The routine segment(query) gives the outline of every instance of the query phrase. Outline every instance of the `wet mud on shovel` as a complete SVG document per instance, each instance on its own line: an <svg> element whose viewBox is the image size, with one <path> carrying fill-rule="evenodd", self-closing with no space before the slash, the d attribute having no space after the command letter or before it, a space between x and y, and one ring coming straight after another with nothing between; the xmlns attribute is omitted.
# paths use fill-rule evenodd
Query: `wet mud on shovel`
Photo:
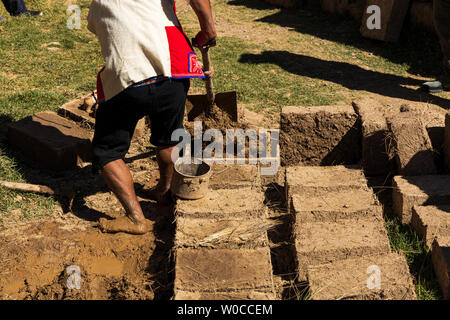
<svg viewBox="0 0 450 320"><path fill-rule="evenodd" d="M207 94L205 95L188 95L186 105L189 121L194 121L199 116L204 113L207 117L215 103L218 108L229 115L231 120L238 123L239 118L237 102L237 91L227 92L223 92L215 94L213 84L212 78L205 79L205 83ZM200 49L204 66L204 71L207 72L211 70L211 64L209 52L209 47L205 47Z"/></svg>

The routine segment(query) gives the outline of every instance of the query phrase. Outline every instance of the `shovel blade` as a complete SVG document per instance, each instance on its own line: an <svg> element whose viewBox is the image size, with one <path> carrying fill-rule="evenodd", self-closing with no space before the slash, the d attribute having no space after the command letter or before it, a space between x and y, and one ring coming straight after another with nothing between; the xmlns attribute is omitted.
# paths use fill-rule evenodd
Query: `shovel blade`
<svg viewBox="0 0 450 320"><path fill-rule="evenodd" d="M233 122L238 122L239 118L237 102L237 94L234 90L234 92L229 92L217 93L215 96L215 103L217 107L227 113L230 117ZM186 108L188 116L188 121L193 121L199 116L205 112L209 105L208 100L206 95L188 95L186 102Z"/></svg>

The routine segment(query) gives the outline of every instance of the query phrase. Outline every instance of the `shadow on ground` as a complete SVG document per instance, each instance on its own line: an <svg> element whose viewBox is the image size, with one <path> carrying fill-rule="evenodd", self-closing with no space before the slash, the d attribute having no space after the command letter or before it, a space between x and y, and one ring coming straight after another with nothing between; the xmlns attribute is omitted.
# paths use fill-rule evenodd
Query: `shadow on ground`
<svg viewBox="0 0 450 320"><path fill-rule="evenodd" d="M328 61L300 54L296 54L285 51L265 51L260 54L242 54L238 62L250 64L272 64L277 65L286 71L301 76L333 82L351 90L363 90L385 96L413 101L422 102L427 101L432 102L446 109L450 109L450 101L439 97L406 87L407 86L414 86L419 87L422 81L416 79L373 71L364 69L358 66L344 62Z"/></svg>
<svg viewBox="0 0 450 320"><path fill-rule="evenodd" d="M395 43L386 43L362 38L359 31L361 23L349 16L343 15L330 14L322 11L311 4L307 10L289 9L281 9L277 12L256 20L257 21L289 28L293 31L353 47L387 59L395 64L408 64L408 72L426 77L437 77L442 71L442 57L439 42L435 33L420 27L405 23L399 42ZM265 10L276 8L265 3L261 0L232 0L227 3L234 6L244 6L251 9Z"/></svg>

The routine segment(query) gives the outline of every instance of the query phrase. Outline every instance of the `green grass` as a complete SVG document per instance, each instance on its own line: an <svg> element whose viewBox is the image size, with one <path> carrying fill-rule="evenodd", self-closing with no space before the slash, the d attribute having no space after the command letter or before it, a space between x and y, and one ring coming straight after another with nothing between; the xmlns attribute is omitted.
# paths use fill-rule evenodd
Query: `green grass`
<svg viewBox="0 0 450 320"><path fill-rule="evenodd" d="M403 253L409 266L411 273L415 280L416 292L419 299L424 300L433 300L442 299L438 284L436 280L432 266L431 257L431 252L427 246L409 226L403 225L401 223L397 217L385 216L385 226L387 230L390 241L391 247L394 251L399 251Z"/></svg>
<svg viewBox="0 0 450 320"><path fill-rule="evenodd" d="M96 75L102 64L97 41L86 29L86 20L82 21L82 30L69 30L66 26L66 8L63 1L49 1L49 7L40 1L27 1L27 7L45 11L44 17L9 17L2 6L0 12L7 20L0 23L0 62L1 66L0 75L0 179L18 182L28 182L30 169L19 161L16 154L8 148L5 135L7 124L11 122L44 110L54 110L65 101L90 91L95 87ZM8 191L0 188L0 222L8 218L19 220L43 216L54 213L57 206L56 200L52 197ZM86 17L90 1L81 1L82 13ZM46 45L52 42L57 42L52 46L60 48L56 51L50 51Z"/></svg>
<svg viewBox="0 0 450 320"><path fill-rule="evenodd" d="M359 23L348 17L332 15L315 10L309 11L278 9L259 0L215 0L214 10L220 24L218 46L211 50L213 64L217 73L214 79L216 92L238 90L240 103L269 117L280 111L281 107L287 105L329 105L342 102L347 103L349 97L365 93L346 87L344 81L355 69L363 77L375 74L379 76L392 75L408 78L419 76L434 77L440 72L440 53L436 37L430 33L420 29L411 29L403 34L400 42L396 44L382 44L363 40L359 33ZM66 26L67 17L65 1L59 0L38 1L28 0L26 5L31 9L44 11L44 17L9 17L1 5L0 12L7 19L0 23L0 120L0 179L21 182L29 181L30 168L8 147L5 136L7 124L42 110L53 110L66 101L91 91L95 88L96 74L103 64L97 39L86 28L86 18L90 0L79 0L75 2L82 7L82 30L69 30ZM386 224L393 248L404 252L416 281L418 297L422 299L436 299L440 296L433 279L428 250L409 228L401 227L397 220L387 219ZM0 221L9 218L25 219L53 213L58 203L51 197L0 190ZM179 12L180 19L189 38L193 37L198 30L198 23L192 11L187 9ZM196 79L191 87L197 91L204 90L202 81ZM323 63L331 67L327 69L320 68ZM336 68L342 68L342 74L336 73ZM60 50L48 50L49 46Z"/></svg>

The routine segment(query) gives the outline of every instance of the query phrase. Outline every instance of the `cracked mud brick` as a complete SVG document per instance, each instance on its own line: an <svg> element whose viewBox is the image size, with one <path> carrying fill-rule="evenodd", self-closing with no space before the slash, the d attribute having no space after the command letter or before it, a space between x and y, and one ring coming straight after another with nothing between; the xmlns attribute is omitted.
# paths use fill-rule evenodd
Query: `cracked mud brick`
<svg viewBox="0 0 450 320"><path fill-rule="evenodd" d="M389 159L389 152L386 140L389 131L386 119L383 114L383 106L375 100L367 98L363 98L353 102L353 105L360 118L362 130L362 165L366 175L371 176L387 175L394 169L394 165L393 161Z"/></svg>
<svg viewBox="0 0 450 320"><path fill-rule="evenodd" d="M435 157L431 141L425 126L419 118L408 116L397 116L389 119L388 123L392 136L391 142L394 150L398 170L401 175L411 176L432 174L436 174L438 170L435 163Z"/></svg>
<svg viewBox="0 0 450 320"><path fill-rule="evenodd" d="M176 211L176 216L193 216L199 218L238 218L244 220L253 217L267 217L267 208L264 204L264 194L260 188L245 187L240 189L237 193L235 189L229 189L209 190L207 194L204 198L197 200L177 200Z"/></svg>
<svg viewBox="0 0 450 320"><path fill-rule="evenodd" d="M245 248L268 247L269 242L266 227L272 225L268 219L254 218L250 218L245 220L228 218L226 219L202 218L198 218L190 216L178 216L176 219L176 228L175 245L178 247L189 247L196 248L200 247L219 248Z"/></svg>
<svg viewBox="0 0 450 320"><path fill-rule="evenodd" d="M362 217L364 218L341 219L331 222L296 222L295 227L295 243L297 254L299 279L304 280L306 276L307 268L312 265L327 263L345 259L377 254L386 254L390 252L390 246L382 217Z"/></svg>
<svg viewBox="0 0 450 320"><path fill-rule="evenodd" d="M270 252L270 248L248 249L213 249L201 248L197 249L185 248L180 248L176 250L175 269L175 281L174 286L176 290L189 291L212 292L222 292L252 290L256 289L273 292L273 279Z"/></svg>
<svg viewBox="0 0 450 320"><path fill-rule="evenodd" d="M450 175L426 175L424 176L398 176L394 177L393 181L392 200L394 213L401 219L402 223L407 224L411 223L412 208L416 205L439 205L450 204Z"/></svg>
<svg viewBox="0 0 450 320"><path fill-rule="evenodd" d="M436 206L431 205L429 206L414 206L412 210L411 226L426 242L430 249L435 238L435 237L439 237L446 236L450 237L450 205L446 205Z"/></svg>
<svg viewBox="0 0 450 320"><path fill-rule="evenodd" d="M310 287L311 299L316 300L384 300L415 300L416 296L412 278L404 256L396 253L392 253L383 255L365 256L359 258L343 260L331 263L308 267L308 279ZM378 275L381 282L377 283L375 277Z"/></svg>
<svg viewBox="0 0 450 320"><path fill-rule="evenodd" d="M359 218L371 216L378 217L382 217L382 209L377 203L375 196L371 191L362 189L339 191L332 191L310 192L301 193L292 197L291 212L295 214L296 221L301 222L331 222L343 218Z"/></svg>
<svg viewBox="0 0 450 320"><path fill-rule="evenodd" d="M286 168L285 181L285 189L287 202L289 211L291 202L293 196L303 193L322 193L325 191L347 191L361 189L369 190L367 185L367 181L362 170L355 166L292 166Z"/></svg>

